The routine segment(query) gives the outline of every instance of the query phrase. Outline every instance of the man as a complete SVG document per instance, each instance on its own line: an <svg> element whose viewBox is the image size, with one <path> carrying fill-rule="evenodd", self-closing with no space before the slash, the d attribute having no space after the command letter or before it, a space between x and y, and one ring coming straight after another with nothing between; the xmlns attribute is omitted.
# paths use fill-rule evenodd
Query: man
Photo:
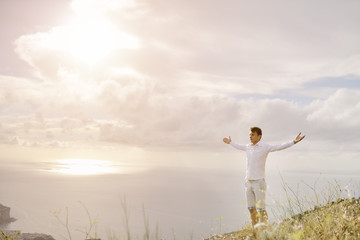
<svg viewBox="0 0 360 240"><path fill-rule="evenodd" d="M249 136L251 144L244 145L232 142L231 137L222 139L226 144L230 144L234 147L238 149L246 152L246 181L245 186L248 209L249 209L253 227L259 222L267 223L268 216L265 207L266 186L265 177L265 165L267 156L270 152L282 150L290 147L304 139L305 135L301 137L301 131L293 141L288 142L278 145L272 145L260 142L262 135L262 130L257 127L251 127Z"/></svg>

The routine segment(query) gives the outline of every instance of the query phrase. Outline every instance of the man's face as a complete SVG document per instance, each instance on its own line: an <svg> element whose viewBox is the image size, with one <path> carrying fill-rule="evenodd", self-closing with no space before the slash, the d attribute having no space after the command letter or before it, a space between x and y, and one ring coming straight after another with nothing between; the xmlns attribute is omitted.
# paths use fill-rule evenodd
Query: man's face
<svg viewBox="0 0 360 240"><path fill-rule="evenodd" d="M258 143L260 141L261 137L261 135L258 135L257 132L252 132L250 131L249 135L251 143L254 144Z"/></svg>

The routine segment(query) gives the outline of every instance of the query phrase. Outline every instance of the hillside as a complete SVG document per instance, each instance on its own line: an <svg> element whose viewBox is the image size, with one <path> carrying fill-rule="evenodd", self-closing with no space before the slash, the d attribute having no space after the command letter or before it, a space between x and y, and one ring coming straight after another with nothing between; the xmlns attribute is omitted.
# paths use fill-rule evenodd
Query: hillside
<svg viewBox="0 0 360 240"><path fill-rule="evenodd" d="M255 239L265 239L286 240L290 239L294 240L309 239L325 239L329 240L336 239L360 239L360 199L356 199L340 199L334 202L329 203L321 207L316 207L313 209L294 216L286 220L259 227L254 232L251 226L248 226L238 231L230 233L214 236L207 240L227 240L244 239L248 240Z"/></svg>

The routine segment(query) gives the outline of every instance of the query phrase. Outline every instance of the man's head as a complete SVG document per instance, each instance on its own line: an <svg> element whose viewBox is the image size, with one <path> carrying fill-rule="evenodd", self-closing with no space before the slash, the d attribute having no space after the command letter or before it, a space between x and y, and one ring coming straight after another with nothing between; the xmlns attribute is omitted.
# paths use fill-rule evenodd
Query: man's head
<svg viewBox="0 0 360 240"><path fill-rule="evenodd" d="M254 144L258 143L261 139L262 135L262 130L258 127L252 127L251 126L249 135L251 143Z"/></svg>

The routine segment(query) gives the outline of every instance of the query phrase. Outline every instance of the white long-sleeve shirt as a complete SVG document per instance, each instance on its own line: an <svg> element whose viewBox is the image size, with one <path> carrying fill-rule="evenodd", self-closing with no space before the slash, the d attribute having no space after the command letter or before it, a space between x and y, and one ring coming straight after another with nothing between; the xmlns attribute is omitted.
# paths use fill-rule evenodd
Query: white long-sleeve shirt
<svg viewBox="0 0 360 240"><path fill-rule="evenodd" d="M246 180L256 180L265 178L265 165L267 156L271 152L282 150L290 147L294 145L293 141L288 142L277 145L272 145L258 142L256 145L250 144L245 145L232 142L230 144L237 149L242 150L246 152Z"/></svg>

